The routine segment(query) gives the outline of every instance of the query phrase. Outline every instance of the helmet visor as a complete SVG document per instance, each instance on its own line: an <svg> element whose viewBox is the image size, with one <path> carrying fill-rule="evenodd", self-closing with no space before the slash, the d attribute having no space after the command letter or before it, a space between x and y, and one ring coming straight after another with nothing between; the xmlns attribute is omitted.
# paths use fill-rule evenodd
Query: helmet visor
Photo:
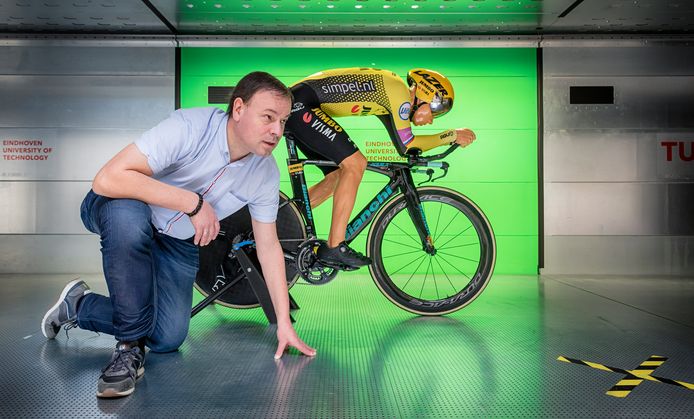
<svg viewBox="0 0 694 419"><path fill-rule="evenodd" d="M429 104L432 112L433 117L440 116L445 114L449 112L452 107L452 98L443 98L438 94L436 94Z"/></svg>

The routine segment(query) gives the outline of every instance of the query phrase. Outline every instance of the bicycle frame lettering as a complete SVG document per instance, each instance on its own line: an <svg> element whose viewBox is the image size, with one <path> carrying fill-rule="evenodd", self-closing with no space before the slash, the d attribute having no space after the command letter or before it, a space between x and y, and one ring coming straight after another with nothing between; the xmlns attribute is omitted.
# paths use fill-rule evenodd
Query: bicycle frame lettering
<svg viewBox="0 0 694 419"><path fill-rule="evenodd" d="M382 189L370 203L366 205L347 227L346 236L346 241L351 242L365 227L376 214L384 202L386 202L393 194L393 189L389 183Z"/></svg>

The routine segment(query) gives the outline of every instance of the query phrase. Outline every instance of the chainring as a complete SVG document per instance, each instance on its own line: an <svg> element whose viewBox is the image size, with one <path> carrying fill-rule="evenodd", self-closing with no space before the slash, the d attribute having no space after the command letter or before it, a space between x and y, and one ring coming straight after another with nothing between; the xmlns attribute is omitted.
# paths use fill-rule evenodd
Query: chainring
<svg viewBox="0 0 694 419"><path fill-rule="evenodd" d="M297 270L303 279L312 284L316 285L320 285L328 283L336 277L338 270L324 265L317 260L316 249L320 245L321 241L317 239L308 239L301 244L298 249L295 261Z"/></svg>

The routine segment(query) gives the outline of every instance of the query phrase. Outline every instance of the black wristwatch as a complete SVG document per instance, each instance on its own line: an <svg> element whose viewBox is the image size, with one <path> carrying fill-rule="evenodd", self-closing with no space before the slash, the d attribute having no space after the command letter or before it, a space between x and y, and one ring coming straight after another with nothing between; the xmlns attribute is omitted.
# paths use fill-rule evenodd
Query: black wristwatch
<svg viewBox="0 0 694 419"><path fill-rule="evenodd" d="M196 215L201 209L203 205L203 196L199 193L195 192L198 196L199 199L196 207L193 211L189 213L184 213L188 216L191 217Z"/></svg>

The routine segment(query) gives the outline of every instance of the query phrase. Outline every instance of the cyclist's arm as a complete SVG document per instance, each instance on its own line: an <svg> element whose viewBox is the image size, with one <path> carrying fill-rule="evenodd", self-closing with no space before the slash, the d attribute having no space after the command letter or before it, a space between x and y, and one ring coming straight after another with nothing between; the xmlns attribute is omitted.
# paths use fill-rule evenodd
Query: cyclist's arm
<svg viewBox="0 0 694 419"><path fill-rule="evenodd" d="M458 129L445 131L442 133L425 136L416 136L410 144L410 148L417 148L424 152L437 146L457 144L462 148L471 144L476 138L476 134L470 128L460 128Z"/></svg>
<svg viewBox="0 0 694 419"><path fill-rule="evenodd" d="M386 128L391 139L398 149L401 154L405 154L407 150L416 148L424 152L439 146L445 145L449 145L456 142L457 130L453 129L447 130L436 134L422 135L413 135L411 126L408 121L400 124L394 119L392 115L381 115L379 118ZM399 124L402 128L398 128Z"/></svg>
<svg viewBox="0 0 694 419"><path fill-rule="evenodd" d="M416 135L408 145L408 149L416 148L424 152L439 146L445 145L449 145L455 142L456 138L456 130L450 129L437 134L425 135Z"/></svg>

